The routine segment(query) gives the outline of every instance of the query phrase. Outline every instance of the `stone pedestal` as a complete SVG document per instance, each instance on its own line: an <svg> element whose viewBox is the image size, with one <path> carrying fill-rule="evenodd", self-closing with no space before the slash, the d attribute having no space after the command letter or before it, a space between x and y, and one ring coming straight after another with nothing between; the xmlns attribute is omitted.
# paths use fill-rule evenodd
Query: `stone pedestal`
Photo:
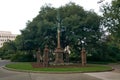
<svg viewBox="0 0 120 80"><path fill-rule="evenodd" d="M62 48L56 48L54 52L55 52L55 62L56 64L63 63L64 63L63 58L63 54L64 52Z"/></svg>
<svg viewBox="0 0 120 80"><path fill-rule="evenodd" d="M82 48L81 55L82 66L85 66L87 62L86 61L86 53L85 48Z"/></svg>

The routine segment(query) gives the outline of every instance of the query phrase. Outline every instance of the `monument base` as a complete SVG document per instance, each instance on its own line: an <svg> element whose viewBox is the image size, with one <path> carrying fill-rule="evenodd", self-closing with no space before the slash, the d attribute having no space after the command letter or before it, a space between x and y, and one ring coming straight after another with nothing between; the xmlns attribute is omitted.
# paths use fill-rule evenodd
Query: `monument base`
<svg viewBox="0 0 120 80"><path fill-rule="evenodd" d="M55 64L59 64L64 63L63 56L64 51L63 50L62 48L56 48L55 51L55 57L56 55L55 60Z"/></svg>

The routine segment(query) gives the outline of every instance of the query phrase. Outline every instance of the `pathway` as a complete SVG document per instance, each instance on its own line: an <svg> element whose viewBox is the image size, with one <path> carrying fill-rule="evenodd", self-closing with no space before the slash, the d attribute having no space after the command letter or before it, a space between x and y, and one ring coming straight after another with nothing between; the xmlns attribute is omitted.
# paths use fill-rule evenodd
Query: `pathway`
<svg viewBox="0 0 120 80"><path fill-rule="evenodd" d="M86 74L94 77L99 78L103 80L120 80L120 64L110 64L110 66L112 66L115 70L109 72L105 72L93 73L84 73Z"/></svg>
<svg viewBox="0 0 120 80"><path fill-rule="evenodd" d="M0 80L120 80L120 65L116 64L112 65L110 65L116 69L116 70L110 72L106 72L90 73L81 73L65 74L53 74L37 73L29 73L21 72L9 71L2 68L1 66L3 66L8 63L10 62L8 61L0 61Z"/></svg>

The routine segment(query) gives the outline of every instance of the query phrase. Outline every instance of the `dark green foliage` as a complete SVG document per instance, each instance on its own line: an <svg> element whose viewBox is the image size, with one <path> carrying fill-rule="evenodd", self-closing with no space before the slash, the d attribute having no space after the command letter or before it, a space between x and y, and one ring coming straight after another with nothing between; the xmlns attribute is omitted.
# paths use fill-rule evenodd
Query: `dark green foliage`
<svg viewBox="0 0 120 80"><path fill-rule="evenodd" d="M120 0L113 0L111 4L106 3L108 4L106 4L102 7L103 17L102 23L107 30L105 31L110 34L106 37L106 47L105 51L107 51L104 53L108 54L105 56L107 56L106 60L107 59L114 61L120 60L119 57L120 59Z"/></svg>
<svg viewBox="0 0 120 80"><path fill-rule="evenodd" d="M102 7L103 9L102 8L103 14L103 21L102 21L104 25L107 29L108 32L112 34L110 34L111 40L112 43L113 41L115 45L119 47L120 50L120 0L113 0L111 4L107 4Z"/></svg>
<svg viewBox="0 0 120 80"><path fill-rule="evenodd" d="M35 60L32 54L29 54L25 52L19 52L16 54L12 55L11 60L11 61L18 62L31 62L35 61Z"/></svg>
<svg viewBox="0 0 120 80"><path fill-rule="evenodd" d="M5 42L3 47L1 48L0 49L0 57L3 59L10 59L12 56L12 54L15 54L17 50L17 48L14 42L12 41L8 41L10 42Z"/></svg>

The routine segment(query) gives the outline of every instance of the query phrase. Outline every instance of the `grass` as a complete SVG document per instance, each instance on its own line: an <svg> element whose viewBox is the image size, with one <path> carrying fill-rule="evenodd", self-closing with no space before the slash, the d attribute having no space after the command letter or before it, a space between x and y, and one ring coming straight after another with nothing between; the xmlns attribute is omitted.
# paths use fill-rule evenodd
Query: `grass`
<svg viewBox="0 0 120 80"><path fill-rule="evenodd" d="M15 69L18 70L26 70L30 71L28 70L33 71L47 72L93 72L104 71L111 70L113 69L109 66L102 65L90 64L85 67L74 67L70 68L72 67L64 68L33 68L31 64L29 63L16 63L12 64L7 64L6 67L9 68Z"/></svg>

